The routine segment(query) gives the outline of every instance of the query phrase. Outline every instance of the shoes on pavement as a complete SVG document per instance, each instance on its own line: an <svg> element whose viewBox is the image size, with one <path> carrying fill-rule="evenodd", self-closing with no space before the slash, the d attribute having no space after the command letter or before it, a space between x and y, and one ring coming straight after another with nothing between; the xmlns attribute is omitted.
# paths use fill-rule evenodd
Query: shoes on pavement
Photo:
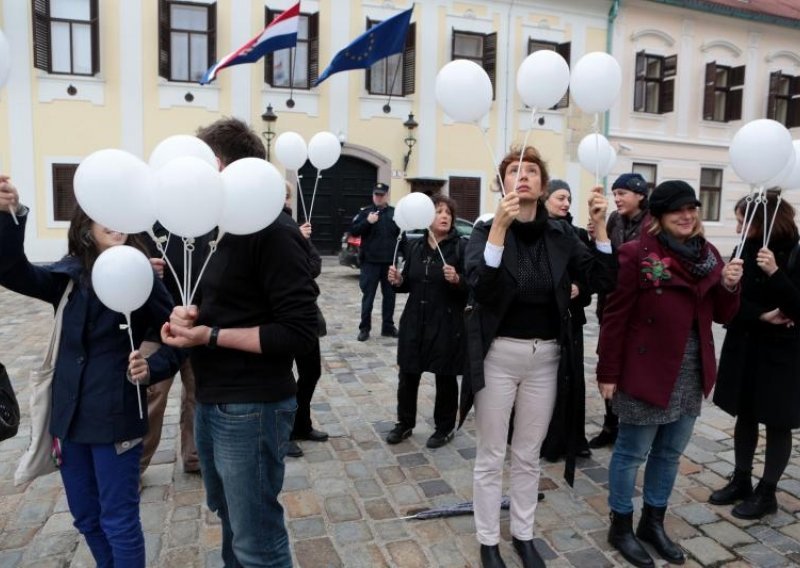
<svg viewBox="0 0 800 568"><path fill-rule="evenodd" d="M429 438L426 443L426 447L430 449L434 449L439 448L445 445L452 440L454 436L454 430L444 431L436 430Z"/></svg>
<svg viewBox="0 0 800 568"><path fill-rule="evenodd" d="M328 440L329 436L326 432L320 431L312 428L311 430L305 433L293 433L291 437L292 440L302 440L318 442L324 442Z"/></svg>
<svg viewBox="0 0 800 568"><path fill-rule="evenodd" d="M397 338L399 334L398 329L394 326L390 327L392 328L386 328L382 330L381 335L383 337L388 337Z"/></svg>
<svg viewBox="0 0 800 568"><path fill-rule="evenodd" d="M411 428L407 428L401 424L397 424L388 434L386 438L386 442L392 445L397 444L411 436L413 429Z"/></svg>
<svg viewBox="0 0 800 568"><path fill-rule="evenodd" d="M297 443L293 441L290 441L287 453L287 456L295 458L303 457L304 453L303 451Z"/></svg>
<svg viewBox="0 0 800 568"><path fill-rule="evenodd" d="M363 342L367 340L369 338L370 334L369 330L362 330L364 329L360 330L358 335L357 338L358 341Z"/></svg>
<svg viewBox="0 0 800 568"><path fill-rule="evenodd" d="M594 449L602 448L614 444L616 440L618 431L617 429L611 430L607 429L604 427L598 435L590 440L588 444L589 448Z"/></svg>

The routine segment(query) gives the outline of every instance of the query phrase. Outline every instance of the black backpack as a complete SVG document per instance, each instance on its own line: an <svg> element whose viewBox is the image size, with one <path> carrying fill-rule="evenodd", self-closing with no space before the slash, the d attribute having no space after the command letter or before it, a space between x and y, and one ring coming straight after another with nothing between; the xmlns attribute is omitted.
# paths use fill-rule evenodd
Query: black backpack
<svg viewBox="0 0 800 568"><path fill-rule="evenodd" d="M20 409L8 375L4 366L0 362L0 441L14 437L17 433L20 421Z"/></svg>

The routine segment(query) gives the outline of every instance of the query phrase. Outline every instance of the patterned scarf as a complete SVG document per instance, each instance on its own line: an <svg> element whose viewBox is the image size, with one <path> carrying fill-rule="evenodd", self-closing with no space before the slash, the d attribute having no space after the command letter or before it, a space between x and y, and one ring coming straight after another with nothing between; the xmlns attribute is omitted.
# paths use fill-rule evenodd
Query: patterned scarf
<svg viewBox="0 0 800 568"><path fill-rule="evenodd" d="M706 240L700 236L696 236L689 239L685 242L681 242L665 232L661 232L658 236L659 242L673 253L684 268L697 279L701 279L711 273L717 265L717 260L715 256L711 251Z"/></svg>

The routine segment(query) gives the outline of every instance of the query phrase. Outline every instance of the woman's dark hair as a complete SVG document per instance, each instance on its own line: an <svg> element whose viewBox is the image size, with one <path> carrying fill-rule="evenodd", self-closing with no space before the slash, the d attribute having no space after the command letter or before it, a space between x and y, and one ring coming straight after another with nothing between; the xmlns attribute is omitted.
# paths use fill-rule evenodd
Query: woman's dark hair
<svg viewBox="0 0 800 568"><path fill-rule="evenodd" d="M432 200L435 208L438 208L439 204L444 204L448 207L452 220L452 225L455 226L455 222L456 216L457 206L455 201L449 197L440 193L438 193L432 196Z"/></svg>
<svg viewBox="0 0 800 568"><path fill-rule="evenodd" d="M79 259L86 275L90 275L95 261L100 254L91 232L92 226L95 222L76 204L68 232L68 255ZM136 248L148 255L147 250L141 237L137 235L128 235L125 244Z"/></svg>
<svg viewBox="0 0 800 568"><path fill-rule="evenodd" d="M774 225L770 239L797 241L800 237L795 220L795 208L785 200L781 200L778 206L778 198L779 192L775 190L767 190L764 195L766 199L767 218L771 221L774 215ZM748 213L753 215L748 237L764 238L764 204L757 205L753 202ZM747 198L743 197L736 203L734 211L744 217L747 207ZM777 206L777 215L775 212Z"/></svg>
<svg viewBox="0 0 800 568"><path fill-rule="evenodd" d="M501 185L506 173L506 171L511 164L520 161L520 154L522 151L522 162L528 162L537 164L540 170L540 175L542 195L542 201L547 197L547 187L549 180L549 175L547 167L538 150L532 146L526 146L523 153L521 146L513 145L498 167L499 181Z"/></svg>

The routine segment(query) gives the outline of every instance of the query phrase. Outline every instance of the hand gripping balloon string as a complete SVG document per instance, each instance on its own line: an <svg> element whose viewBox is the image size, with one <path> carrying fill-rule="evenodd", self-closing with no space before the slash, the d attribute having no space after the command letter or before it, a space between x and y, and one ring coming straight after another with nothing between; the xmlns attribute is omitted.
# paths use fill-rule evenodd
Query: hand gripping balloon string
<svg viewBox="0 0 800 568"><path fill-rule="evenodd" d="M487 134L487 130L480 128L480 126L476 124L476 125L482 133L485 144L488 150L494 167L496 172L500 188L501 196L505 197L505 189L503 180L499 170L499 165L497 161L491 146L489 142Z"/></svg>
<svg viewBox="0 0 800 568"><path fill-rule="evenodd" d="M527 146L529 136L533 129L534 119L537 109L536 107L533 107L531 111L531 125L527 131L524 139L523 144L520 150L520 154L518 166L516 176L514 189L515 191L521 175L523 157Z"/></svg>
<svg viewBox="0 0 800 568"><path fill-rule="evenodd" d="M297 183L297 192L303 211L305 221L309 223L309 216L306 208L303 194L301 184L301 179L298 172L295 170L295 175Z"/></svg>
<svg viewBox="0 0 800 568"><path fill-rule="evenodd" d="M121 325L120 327L126 329L128 334L129 339L131 348L131 352L135 351L135 347L133 339L129 313L125 313L126 323L125 325ZM136 381L137 398L139 414L139 418L142 419L144 418L143 414L143 410L141 400L141 392L140 385L138 381Z"/></svg>
<svg viewBox="0 0 800 568"><path fill-rule="evenodd" d="M224 232L215 240L209 242L210 251L206 257L203 265L198 275L197 279L189 297L189 305L191 305L195 295L199 286L200 280L203 275L206 268L213 254L216 252L219 241L224 237Z"/></svg>
<svg viewBox="0 0 800 568"><path fill-rule="evenodd" d="M311 222L311 215L313 214L313 210L319 179L321 178L320 171L321 170L317 170L317 174L312 194L312 198L310 206L308 213L307 222Z"/></svg>
<svg viewBox="0 0 800 568"><path fill-rule="evenodd" d="M181 296L182 303L186 305L186 299L184 291L181 286L181 282L173 265L168 257L167 258L166 252L171 234L166 237L157 237L152 230L146 231L155 244L156 247L169 269L175 281Z"/></svg>
<svg viewBox="0 0 800 568"><path fill-rule="evenodd" d="M395 249L393 255L393 260L392 265L395 266L396 264L397 257L400 244L403 235L405 231L401 231L397 238L396 243Z"/></svg>
<svg viewBox="0 0 800 568"><path fill-rule="evenodd" d="M771 221L764 242L764 247L767 248L769 243L777 214L779 208L782 201L782 193L779 191L777 195L777 198L775 210L773 213ZM766 198L765 201L765 215L767 210L766 207Z"/></svg>

